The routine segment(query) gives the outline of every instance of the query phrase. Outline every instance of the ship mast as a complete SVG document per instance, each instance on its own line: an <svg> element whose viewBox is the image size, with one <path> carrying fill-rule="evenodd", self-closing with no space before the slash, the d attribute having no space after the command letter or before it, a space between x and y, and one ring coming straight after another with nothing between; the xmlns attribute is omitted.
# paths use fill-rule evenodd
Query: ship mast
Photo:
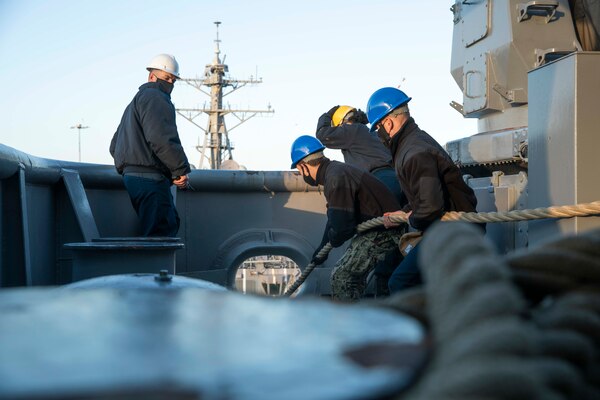
<svg viewBox="0 0 600 400"><path fill-rule="evenodd" d="M195 108L177 108L177 113L205 132L203 145L198 144L196 148L201 154L199 168L203 165L205 159L209 160L210 169L220 169L224 160L233 160L232 152L234 148L229 138L228 132L255 116L259 114L275 112L269 105L267 110L240 110L223 107L223 98L247 84L255 84L262 83L262 78L256 79L252 76L247 80L229 79L226 75L228 67L220 57L220 48L219 29L220 21L216 21L215 56L211 64L206 65L204 73L204 79L180 79L210 97L210 107ZM237 124L227 130L224 116L231 113L238 119ZM206 130L194 120L205 112L209 118ZM206 91L202 87L208 87L211 91ZM227 88L231 88L227 93L223 90ZM207 151L211 154L206 155Z"/></svg>

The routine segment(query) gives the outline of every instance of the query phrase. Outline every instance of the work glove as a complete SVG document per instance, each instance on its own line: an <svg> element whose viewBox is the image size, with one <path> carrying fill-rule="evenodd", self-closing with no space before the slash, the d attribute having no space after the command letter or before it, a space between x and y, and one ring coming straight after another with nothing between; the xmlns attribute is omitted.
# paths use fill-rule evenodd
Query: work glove
<svg viewBox="0 0 600 400"><path fill-rule="evenodd" d="M362 110L358 109L355 114L354 120L358 123L365 124L365 125L369 123L369 121L367 115Z"/></svg>
<svg viewBox="0 0 600 400"><path fill-rule="evenodd" d="M331 128L332 120L331 116L326 113L324 113L319 117L317 125L316 132L317 133L322 129L327 129Z"/></svg>
<svg viewBox="0 0 600 400"><path fill-rule="evenodd" d="M313 254L311 262L315 265L320 265L324 263L327 259L328 258L328 254L322 257L317 257L317 256L321 250L325 246L327 242L323 243L322 242Z"/></svg>
<svg viewBox="0 0 600 400"><path fill-rule="evenodd" d="M339 105L332 107L327 113L322 114L319 119L317 125L316 133L318 134L321 129L327 129L331 128L332 124L332 119L333 115L339 107Z"/></svg>
<svg viewBox="0 0 600 400"><path fill-rule="evenodd" d="M332 118L334 114L340 106L339 105L337 105L333 107L326 113L330 118Z"/></svg>
<svg viewBox="0 0 600 400"><path fill-rule="evenodd" d="M311 261L315 266L323 264L326 261L328 257L326 254L325 256L321 258L317 257L313 257Z"/></svg>

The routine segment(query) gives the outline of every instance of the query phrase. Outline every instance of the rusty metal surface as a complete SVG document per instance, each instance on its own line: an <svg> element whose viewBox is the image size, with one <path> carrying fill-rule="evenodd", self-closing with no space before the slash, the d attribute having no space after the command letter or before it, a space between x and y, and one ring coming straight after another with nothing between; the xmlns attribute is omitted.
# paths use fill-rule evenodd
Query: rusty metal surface
<svg viewBox="0 0 600 400"><path fill-rule="evenodd" d="M415 319L391 311L354 305L342 305L315 299L294 301L246 296L233 292L220 292L198 289L167 290L117 289L68 290L25 288L0 291L0 398L118 398L147 398L151 393L156 398L247 399L376 399L402 390L412 379L425 358L424 331ZM389 355L378 361L377 353ZM390 363L389 354L393 352L395 361Z"/></svg>

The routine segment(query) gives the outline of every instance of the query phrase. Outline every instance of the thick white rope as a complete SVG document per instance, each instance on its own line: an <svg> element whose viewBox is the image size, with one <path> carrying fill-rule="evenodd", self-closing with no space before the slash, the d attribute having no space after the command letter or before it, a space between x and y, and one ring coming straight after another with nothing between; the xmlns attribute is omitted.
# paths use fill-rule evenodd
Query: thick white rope
<svg viewBox="0 0 600 400"><path fill-rule="evenodd" d="M520 292L515 284L514 266L504 257L498 257L493 245L482 238L480 231L467 224L439 224L422 240L423 251L420 255L420 268L426 283L422 288L426 297L423 306L434 347L425 371L408 393L402 393L402 399L409 400L487 399L506 400L519 398L528 399L584 399L598 398L600 382L597 378L600 362L597 356L600 345L600 298L597 292L600 268L599 252L600 234L598 230L560 239L524 253L526 260L520 261L520 265L528 263L548 249L559 248L572 258L562 258L562 273L557 276L573 276L573 269L579 269L581 256L596 255L594 263L586 266L596 278L590 279L580 274L576 283L565 292L557 292L553 284L545 288L543 283L534 290L540 298L533 301L524 298L527 288ZM559 270L543 269L546 276L554 277ZM534 264L544 265L546 260L536 260ZM388 300L402 300L397 295ZM402 302L395 305L402 310Z"/></svg>
<svg viewBox="0 0 600 400"><path fill-rule="evenodd" d="M442 217L442 221L462 221L478 223L511 222L551 218L562 218L585 217L589 216L600 215L600 200L595 202L573 205L546 207L548 208L538 208L527 210L516 210L505 212L490 212L482 213L448 212Z"/></svg>
<svg viewBox="0 0 600 400"><path fill-rule="evenodd" d="M600 201L595 201L590 203L584 203L575 205L555 206L544 208L538 208L526 210L515 210L504 212L448 212L443 215L441 221L462 221L474 223L512 222L552 218L566 218L596 216L600 216ZM287 289L283 296L289 297L301 286L316 266L312 261L310 262L304 270L300 277ZM360 233L383 225L383 217L377 217L362 223L357 226L357 232ZM390 215L391 222L400 223L408 223L408 218L404 215ZM319 252L316 258L323 258L331 251L332 247L328 242Z"/></svg>

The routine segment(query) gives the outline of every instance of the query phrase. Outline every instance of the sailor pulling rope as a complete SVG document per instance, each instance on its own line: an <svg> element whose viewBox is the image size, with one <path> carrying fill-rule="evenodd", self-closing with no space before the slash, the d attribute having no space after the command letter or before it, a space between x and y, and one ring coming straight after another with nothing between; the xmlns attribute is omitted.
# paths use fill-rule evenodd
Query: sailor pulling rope
<svg viewBox="0 0 600 400"><path fill-rule="evenodd" d="M465 212L448 212L443 215L441 221L461 221L475 223L513 222L551 218L559 219L566 218L594 216L600 215L600 201L595 201L590 203L585 203L574 205L556 206L544 208L538 208L526 210L514 210L506 212L485 212L477 213L473 212L469 213ZM357 233L359 234L370 229L380 226L384 224L384 218L388 218L391 222L402 223L408 223L407 213L399 212L390 215L374 218L357 226ZM284 296L291 296L304 282L312 272L316 266L312 261L306 267L299 278L285 291ZM324 258L332 249L331 243L327 243L320 251L315 258Z"/></svg>

